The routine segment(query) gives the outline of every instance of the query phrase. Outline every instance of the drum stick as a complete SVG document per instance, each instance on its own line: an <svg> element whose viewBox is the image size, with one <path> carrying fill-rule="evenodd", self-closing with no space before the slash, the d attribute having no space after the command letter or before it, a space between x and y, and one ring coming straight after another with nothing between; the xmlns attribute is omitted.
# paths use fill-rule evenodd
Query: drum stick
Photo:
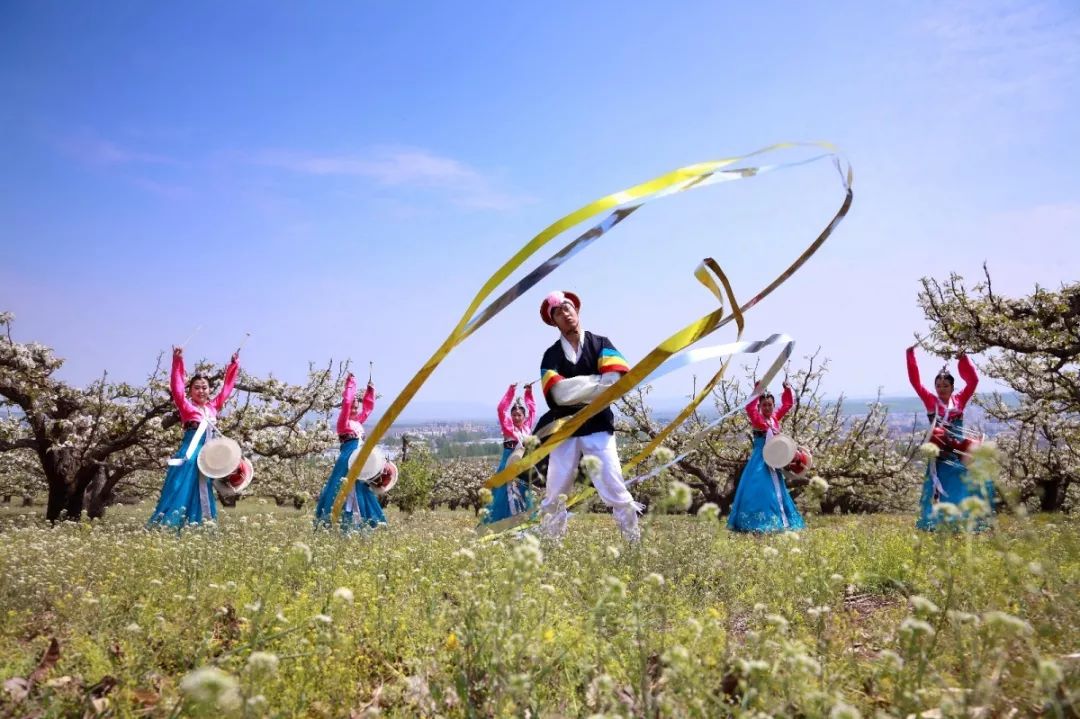
<svg viewBox="0 0 1080 719"><path fill-rule="evenodd" d="M179 347L182 349L192 340L194 336L196 336L201 329L201 325L198 325L193 331L185 340Z"/></svg>

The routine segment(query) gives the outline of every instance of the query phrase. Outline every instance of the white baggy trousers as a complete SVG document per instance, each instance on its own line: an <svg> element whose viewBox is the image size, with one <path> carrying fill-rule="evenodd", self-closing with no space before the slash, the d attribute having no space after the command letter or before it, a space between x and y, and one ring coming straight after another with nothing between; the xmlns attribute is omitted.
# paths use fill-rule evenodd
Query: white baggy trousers
<svg viewBox="0 0 1080 719"><path fill-rule="evenodd" d="M550 453L544 498L540 507L542 516L541 527L545 534L557 539L565 535L568 513L564 504L558 497L570 494L581 458L586 455L595 456L600 462L600 468L590 478L600 497L612 509L615 520L624 537L629 541L637 541L640 537L638 522L638 513L643 510L643 506L635 502L624 484L614 434L606 432L599 432L587 435L569 438Z"/></svg>

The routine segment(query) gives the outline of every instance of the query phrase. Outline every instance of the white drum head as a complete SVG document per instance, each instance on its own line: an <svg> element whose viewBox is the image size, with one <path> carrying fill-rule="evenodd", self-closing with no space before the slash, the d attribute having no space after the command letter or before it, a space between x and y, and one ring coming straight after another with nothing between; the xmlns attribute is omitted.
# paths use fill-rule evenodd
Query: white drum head
<svg viewBox="0 0 1080 719"><path fill-rule="evenodd" d="M242 457L241 448L237 442L226 437L217 437L206 442L200 451L197 460L197 467L203 475L212 479L223 478L233 473L240 464Z"/></svg>
<svg viewBox="0 0 1080 719"><path fill-rule="evenodd" d="M359 481L367 482L378 477L381 473L386 461L385 457L381 449L376 445L367 459L358 476ZM349 467L351 469L360 452L359 447L351 453L349 460Z"/></svg>
<svg viewBox="0 0 1080 719"><path fill-rule="evenodd" d="M787 466L794 459L797 447L795 441L791 438L785 435L777 434L768 439L765 443L763 450L763 455L765 463L770 467L774 469L781 469Z"/></svg>

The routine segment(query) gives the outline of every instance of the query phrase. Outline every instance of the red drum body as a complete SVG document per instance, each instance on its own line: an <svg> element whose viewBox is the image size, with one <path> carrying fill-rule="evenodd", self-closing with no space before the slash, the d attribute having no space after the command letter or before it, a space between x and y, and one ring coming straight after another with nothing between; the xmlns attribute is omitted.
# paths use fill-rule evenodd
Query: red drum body
<svg viewBox="0 0 1080 719"><path fill-rule="evenodd" d="M801 476L812 467L812 456L808 449L802 447L796 448L795 457L788 465L784 467L784 471L797 476Z"/></svg>

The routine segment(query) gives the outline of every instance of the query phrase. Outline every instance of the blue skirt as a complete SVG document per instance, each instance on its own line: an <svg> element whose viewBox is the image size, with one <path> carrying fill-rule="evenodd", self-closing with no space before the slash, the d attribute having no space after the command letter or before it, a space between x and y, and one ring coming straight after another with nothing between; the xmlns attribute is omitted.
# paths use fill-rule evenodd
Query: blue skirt
<svg viewBox="0 0 1080 719"><path fill-rule="evenodd" d="M805 528L805 523L791 497L780 471L774 471L765 464L763 456L765 436L754 438L752 453L741 475L728 519L728 528L734 531L763 533L799 530Z"/></svg>
<svg viewBox="0 0 1080 719"><path fill-rule="evenodd" d="M205 433L200 439L192 456L180 465L169 466L160 498L147 526L163 526L179 528L189 524L198 524L207 520L216 520L217 516L212 480L202 476L198 469L197 459L205 439ZM196 432L194 428L185 431L182 443L173 458L182 459L186 454Z"/></svg>
<svg viewBox="0 0 1080 719"><path fill-rule="evenodd" d="M920 504L920 516L916 525L918 529L932 531L943 526L957 531L969 527L969 514L962 512L954 516L947 516L934 510L939 502L949 502L959 507L962 501L969 496L977 496L986 501L991 512L977 519L972 527L973 531L982 531L989 528L992 515L994 492L992 482L987 480L980 482L973 479L967 469L956 455L950 455L933 460L939 481L944 492L943 496L935 496L935 489L931 472L931 466L928 462Z"/></svg>
<svg viewBox="0 0 1080 719"><path fill-rule="evenodd" d="M361 527L373 528L381 524L387 524L383 510L375 494L365 482L356 481L352 495L356 501L356 516L350 507L351 502L347 501L340 515L340 528L345 531ZM350 455L359 445L359 439L351 439L341 444L339 454L332 471L320 494L316 508L315 519L315 527L330 527L332 523L332 507L349 468L348 463Z"/></svg>
<svg viewBox="0 0 1080 719"><path fill-rule="evenodd" d="M491 491L493 496L491 503L487 507L487 513L483 520L483 524L490 524L532 509L533 503L528 483L518 477L513 480ZM502 471L507 465L512 449L505 447L496 472Z"/></svg>

